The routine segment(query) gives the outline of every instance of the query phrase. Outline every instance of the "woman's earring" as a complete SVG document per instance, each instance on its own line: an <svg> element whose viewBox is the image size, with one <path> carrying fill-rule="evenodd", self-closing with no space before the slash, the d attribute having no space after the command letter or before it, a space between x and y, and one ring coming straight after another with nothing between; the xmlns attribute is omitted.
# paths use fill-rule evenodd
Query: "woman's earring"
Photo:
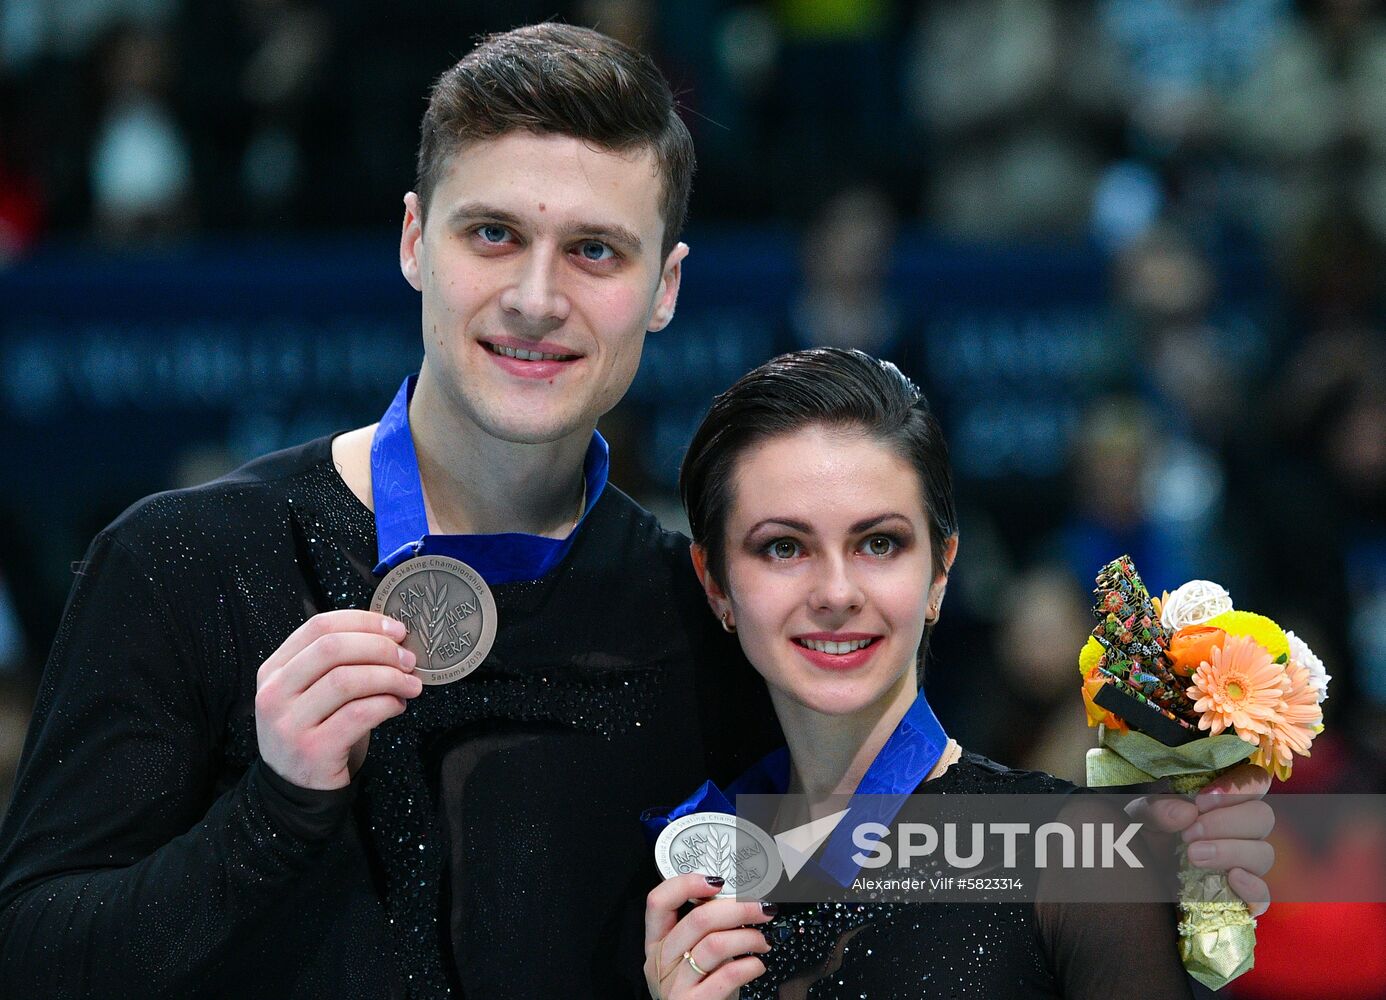
<svg viewBox="0 0 1386 1000"><path fill-rule="evenodd" d="M721 624L724 630L729 633L735 633L736 629L735 625L730 623L730 611L724 611L720 617Z"/></svg>
<svg viewBox="0 0 1386 1000"><path fill-rule="evenodd" d="M939 616L938 612L939 610L937 604L930 603L924 622L926 626L932 626L936 624Z"/></svg>

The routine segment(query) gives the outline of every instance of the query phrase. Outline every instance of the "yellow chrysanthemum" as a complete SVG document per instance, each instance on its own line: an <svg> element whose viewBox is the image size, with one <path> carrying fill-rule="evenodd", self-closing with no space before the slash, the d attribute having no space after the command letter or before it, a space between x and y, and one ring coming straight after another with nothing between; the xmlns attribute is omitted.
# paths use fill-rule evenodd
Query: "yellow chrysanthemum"
<svg viewBox="0 0 1386 1000"><path fill-rule="evenodd" d="M1086 678L1103 654L1103 648L1096 638L1090 635L1082 649L1078 661L1080 674Z"/></svg>
<svg viewBox="0 0 1386 1000"><path fill-rule="evenodd" d="M1275 663L1262 645L1252 638L1244 635L1229 637L1221 647L1212 649L1210 661L1202 663L1191 678L1192 684L1186 692L1200 716L1199 728L1217 735L1230 727L1248 743L1259 745L1259 737L1271 732L1272 723L1279 721L1278 708L1288 685L1284 668Z"/></svg>
<svg viewBox="0 0 1386 1000"><path fill-rule="evenodd" d="M1268 651L1272 660L1289 655L1289 640L1280 626L1268 617L1250 612L1233 610L1225 612L1202 624L1222 629L1230 636L1244 636L1253 639Z"/></svg>

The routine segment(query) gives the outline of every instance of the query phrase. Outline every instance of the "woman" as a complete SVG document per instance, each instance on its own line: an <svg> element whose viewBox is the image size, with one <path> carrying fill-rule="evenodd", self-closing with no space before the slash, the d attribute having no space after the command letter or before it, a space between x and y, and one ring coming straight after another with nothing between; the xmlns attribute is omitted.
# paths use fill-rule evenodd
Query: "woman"
<svg viewBox="0 0 1386 1000"><path fill-rule="evenodd" d="M765 681L789 747L788 792L807 798L811 818L827 810L829 798L859 792L1065 792L1073 786L1046 774L1010 770L960 748L944 734L920 692L919 671L959 547L946 445L918 390L893 366L856 351L825 349L786 354L752 372L717 399L689 447L680 484L692 528L694 564L711 607ZM1026 996L1106 996L1126 982L1147 998L1189 997L1189 980L1178 960L1174 908L1168 905L961 904L957 903L785 906L716 899L678 917L685 901L714 897L722 881L691 874L668 879L648 895L645 973L652 996L675 1000L748 996L763 997L817 997ZM1261 895L1267 859L1231 879L1243 899ZM878 758L910 761L883 786Z"/></svg>

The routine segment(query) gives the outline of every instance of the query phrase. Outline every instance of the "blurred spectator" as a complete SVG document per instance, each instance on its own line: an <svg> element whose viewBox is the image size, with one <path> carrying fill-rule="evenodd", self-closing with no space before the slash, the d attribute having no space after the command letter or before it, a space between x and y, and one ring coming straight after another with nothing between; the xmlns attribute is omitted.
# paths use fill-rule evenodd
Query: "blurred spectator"
<svg viewBox="0 0 1386 1000"><path fill-rule="evenodd" d="M873 186L851 186L826 201L801 238L800 251L804 283L791 303L785 339L777 346L779 352L822 346L853 348L893 361L914 379L919 377L912 343L918 338L906 335L912 325L887 283L896 229L894 211L883 193Z"/></svg>
<svg viewBox="0 0 1386 1000"><path fill-rule="evenodd" d="M1306 4L1307 17L1280 25L1267 52L1229 94L1224 125L1229 140L1262 176L1258 197L1245 201L1271 237L1295 236L1317 217L1344 209L1366 220L1379 238L1386 235L1386 21L1372 0L1315 0Z"/></svg>
<svg viewBox="0 0 1386 1000"><path fill-rule="evenodd" d="M1158 158L1215 139L1222 95L1245 80L1262 62L1269 47L1292 14L1291 0L1099 0L1099 24L1120 53L1121 74L1139 147Z"/></svg>
<svg viewBox="0 0 1386 1000"><path fill-rule="evenodd" d="M993 722L996 743L981 751L1018 767L1041 769L1079 784L1085 783L1085 752L1094 742L1078 692L1077 654L1092 626L1086 594L1063 566L1040 564L1012 578L1001 598L995 638L997 672L1001 683L989 685L989 694L983 696L1000 710Z"/></svg>
<svg viewBox="0 0 1386 1000"><path fill-rule="evenodd" d="M104 235L119 241L170 235L187 229L191 223L192 172L189 147L169 101L174 55L165 36L158 30L128 25L116 30L103 48L102 77L103 110L91 159L90 178L95 228Z"/></svg>
<svg viewBox="0 0 1386 1000"><path fill-rule="evenodd" d="M1086 589L1101 566L1123 554L1129 554L1152 590L1170 589L1194 577L1228 581L1227 554L1218 543L1219 506L1203 501L1199 517L1170 516L1168 506L1160 502L1173 483L1188 474L1178 464L1189 460L1182 449L1171 447L1172 438L1147 404L1131 396L1100 399L1084 414L1075 442L1070 483L1069 512L1060 531L1050 542L1051 551L1067 565L1075 581ZM1201 466L1193 475L1210 478L1215 497L1222 487L1216 467Z"/></svg>
<svg viewBox="0 0 1386 1000"><path fill-rule="evenodd" d="M899 108L897 62L898 54L892 42L892 8L885 0L776 0L770 6L776 20L778 36L777 101L764 123L774 134L774 206L781 216L794 218L850 177L863 163L883 165L896 161L895 124Z"/></svg>
<svg viewBox="0 0 1386 1000"><path fill-rule="evenodd" d="M1386 753L1386 603L1386 340L1378 330L1359 327L1327 328L1309 338L1289 360L1273 392L1280 406L1281 445L1257 482L1262 496L1262 565L1274 574L1272 592L1286 619L1305 619L1324 637L1321 658L1336 665L1333 696L1325 705L1331 720L1344 719L1374 745L1378 757Z"/></svg>
<svg viewBox="0 0 1386 1000"><path fill-rule="evenodd" d="M1217 221L1236 231L1242 229L1258 195L1243 164L1229 155L1223 124L1228 96L1262 65L1277 36L1293 15L1292 0L1099 0L1099 25L1119 54L1119 81L1129 120L1128 145L1136 157L1159 166L1177 207L1195 226Z"/></svg>
<svg viewBox="0 0 1386 1000"><path fill-rule="evenodd" d="M50 53L70 58L87 56L113 30L126 25L153 27L165 23L178 7L178 0L0 0L0 65L6 64L24 71Z"/></svg>
<svg viewBox="0 0 1386 1000"><path fill-rule="evenodd" d="M14 95L16 90L0 73L0 268L29 250L38 239L44 221L44 208L39 186L28 161L32 155L32 150L20 147L22 132Z"/></svg>
<svg viewBox="0 0 1386 1000"><path fill-rule="evenodd" d="M1210 263L1186 236L1170 226L1153 230L1116 258L1115 296L1119 315L1131 327L1138 379L1157 408L1165 437L1179 436L1206 449L1221 450L1238 442L1256 413L1250 386L1265 378L1269 351L1266 335L1244 313L1215 322L1216 277Z"/></svg>
<svg viewBox="0 0 1386 1000"><path fill-rule="evenodd" d="M323 220L332 216L319 191L337 191L332 178L349 166L327 161L340 139L330 133L325 108L342 111L325 93L324 71L333 45L332 19L312 0L235 0L231 3L191 9L187 14L184 35L207 59L190 78L188 101L192 116L203 124L198 133L197 166L199 197L209 224L217 226L254 224L261 227L279 227ZM396 181L402 191L411 180L404 175Z"/></svg>
<svg viewBox="0 0 1386 1000"><path fill-rule="evenodd" d="M931 155L924 209L929 218L954 233L973 238L1076 234L1086 222L1088 206L1117 121L1111 82L1112 66L1093 24L1090 3L1049 0L950 0L923 6L910 57L909 98L913 117L924 127Z"/></svg>

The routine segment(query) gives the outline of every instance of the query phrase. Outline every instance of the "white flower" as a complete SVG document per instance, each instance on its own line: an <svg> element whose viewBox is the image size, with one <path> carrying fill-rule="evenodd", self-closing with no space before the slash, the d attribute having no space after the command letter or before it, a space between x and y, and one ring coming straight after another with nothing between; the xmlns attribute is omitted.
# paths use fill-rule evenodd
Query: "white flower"
<svg viewBox="0 0 1386 1000"><path fill-rule="evenodd" d="M1204 580L1193 580L1184 584L1171 593L1166 595L1162 602L1161 623L1172 632L1186 626L1203 624L1220 614L1233 609L1231 598L1226 590L1218 584Z"/></svg>
<svg viewBox="0 0 1386 1000"><path fill-rule="evenodd" d="M1291 631L1287 631L1286 636L1289 641L1290 660L1307 668L1309 673L1309 685L1315 689L1319 704L1327 698L1327 686L1331 678L1319 657L1298 637Z"/></svg>

